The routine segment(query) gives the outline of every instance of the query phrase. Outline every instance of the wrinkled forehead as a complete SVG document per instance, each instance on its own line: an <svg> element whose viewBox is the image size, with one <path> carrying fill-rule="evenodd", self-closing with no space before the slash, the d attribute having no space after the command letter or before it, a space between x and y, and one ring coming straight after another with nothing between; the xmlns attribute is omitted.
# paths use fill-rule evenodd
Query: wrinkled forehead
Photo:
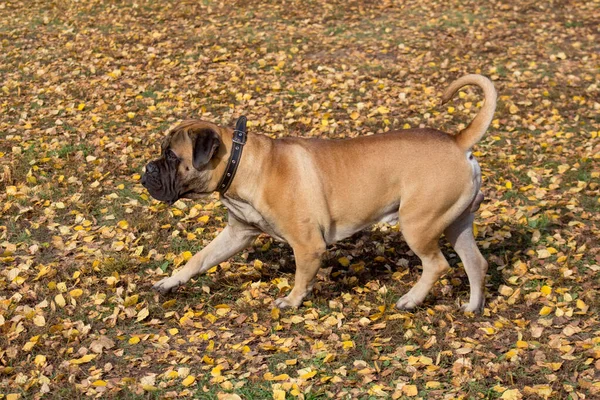
<svg viewBox="0 0 600 400"><path fill-rule="evenodd" d="M161 153L164 154L167 149L170 149L176 153L180 157L185 155L189 152L191 152L191 142L190 137L187 130L174 130L167 135L163 140L161 146Z"/></svg>
<svg viewBox="0 0 600 400"><path fill-rule="evenodd" d="M208 122L197 120L185 120L169 132L162 141L161 150L163 152L170 148L176 152L182 152L191 146L191 140L193 136L193 133L204 129L210 129L217 132L217 126Z"/></svg>
<svg viewBox="0 0 600 400"><path fill-rule="evenodd" d="M169 148L172 137L174 132L172 131L171 131L164 137L161 143L161 153L163 153Z"/></svg>

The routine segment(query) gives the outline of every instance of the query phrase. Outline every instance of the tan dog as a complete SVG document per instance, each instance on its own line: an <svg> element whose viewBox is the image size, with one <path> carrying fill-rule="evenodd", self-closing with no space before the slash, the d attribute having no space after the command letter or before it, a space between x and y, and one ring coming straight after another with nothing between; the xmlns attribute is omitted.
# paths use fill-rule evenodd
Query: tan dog
<svg viewBox="0 0 600 400"><path fill-rule="evenodd" d="M485 104L468 127L454 136L432 129L412 129L342 140L284 138L275 140L263 135L249 133L237 171L229 189L220 198L229 211L228 225L210 244L193 256L180 271L153 286L162 293L175 289L193 277L228 259L251 244L257 235L263 232L292 245L296 262L295 284L288 296L274 300L277 307L298 307L310 291L327 245L347 237L377 222L399 222L404 238L412 250L422 260L423 270L421 278L396 304L399 309L412 309L421 304L436 281L449 267L437 243L444 232L464 264L470 283L470 302L462 308L468 311L481 311L484 304L484 285L487 263L477 248L472 229L474 214L482 200L480 169L470 150L483 136L492 119L496 104L496 93L492 83L481 75L467 75L452 83L443 94L443 103L447 102L463 85L474 84L482 88L485 96ZM172 131L163 145L163 156L147 165L143 183L155 198L171 203L180 198L196 198L216 190L230 170L232 149L241 141L232 142L233 135L242 133L206 122L192 120L184 122Z"/></svg>

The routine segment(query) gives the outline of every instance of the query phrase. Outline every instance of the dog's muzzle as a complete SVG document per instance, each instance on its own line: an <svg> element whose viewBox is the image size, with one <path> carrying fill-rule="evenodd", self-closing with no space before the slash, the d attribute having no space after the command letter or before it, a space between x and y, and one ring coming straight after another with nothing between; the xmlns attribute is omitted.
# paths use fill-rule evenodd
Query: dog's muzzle
<svg viewBox="0 0 600 400"><path fill-rule="evenodd" d="M141 183L149 192L152 197L160 201L172 204L178 200L177 193L173 190L168 190L169 186L167 182L163 182L164 178L168 178L168 171L163 171L166 173L162 174L160 168L155 161L150 161L145 168L145 172L142 176ZM173 192L175 193L168 193Z"/></svg>
<svg viewBox="0 0 600 400"><path fill-rule="evenodd" d="M142 185L148 189L152 188L160 188L160 184L159 167L153 162L149 162L145 168L145 172L142 177L141 180ZM158 183L158 187L157 186Z"/></svg>

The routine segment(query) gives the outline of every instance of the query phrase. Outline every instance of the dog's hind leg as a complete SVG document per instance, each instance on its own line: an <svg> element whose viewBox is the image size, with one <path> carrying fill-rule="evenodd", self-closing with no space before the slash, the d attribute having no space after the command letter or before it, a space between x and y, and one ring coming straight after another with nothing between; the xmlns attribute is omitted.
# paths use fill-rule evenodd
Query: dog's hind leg
<svg viewBox="0 0 600 400"><path fill-rule="evenodd" d="M485 301L484 289L486 272L488 268L488 263L481 254L476 244L473 231L473 223L474 217L473 213L468 210L449 226L444 232L453 247L459 256L465 268L469 280L470 290L470 302L462 307L465 311L478 312L482 312ZM477 208L483 199L483 195L478 196L475 208Z"/></svg>
<svg viewBox="0 0 600 400"><path fill-rule="evenodd" d="M423 268L422 275L418 281L410 290L410 291L400 298L396 304L396 308L410 310L421 304L435 283L445 271L449 270L449 265L447 261L440 250L438 242L443 228L439 226L440 221L435 220L430 223L427 222L428 218L422 218L417 214L406 215L400 208L400 224L403 236L410 248L421 260Z"/></svg>

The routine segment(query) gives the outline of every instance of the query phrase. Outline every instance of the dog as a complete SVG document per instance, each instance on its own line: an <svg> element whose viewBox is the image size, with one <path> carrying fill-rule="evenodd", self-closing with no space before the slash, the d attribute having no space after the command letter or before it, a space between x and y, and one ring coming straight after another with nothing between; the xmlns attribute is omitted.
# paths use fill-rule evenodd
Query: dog
<svg viewBox="0 0 600 400"><path fill-rule="evenodd" d="M172 291L193 277L228 259L251 244L262 231L292 246L296 264L294 287L287 296L276 299L274 303L279 308L298 307L311 289L327 246L378 222L399 223L405 241L422 262L423 271L419 281L395 303L398 309L410 310L420 305L436 281L450 267L437 242L444 233L463 263L470 283L470 300L462 307L465 311L481 312L484 305L484 283L488 265L476 244L472 228L474 214L482 201L480 168L471 151L489 127L495 111L497 94L491 81L483 76L470 74L462 77L450 84L443 94L442 104L447 103L463 85L478 85L484 92L484 104L470 124L455 136L433 129L408 129L346 139L271 138L264 135L247 133L245 116L240 118L234 130L199 120L187 120L171 131L163 142L161 157L147 164L141 182L155 199L171 204L181 198L196 199L215 191L221 192L221 201L228 210L228 224L212 242L192 257L182 269L152 286L161 293Z"/></svg>

